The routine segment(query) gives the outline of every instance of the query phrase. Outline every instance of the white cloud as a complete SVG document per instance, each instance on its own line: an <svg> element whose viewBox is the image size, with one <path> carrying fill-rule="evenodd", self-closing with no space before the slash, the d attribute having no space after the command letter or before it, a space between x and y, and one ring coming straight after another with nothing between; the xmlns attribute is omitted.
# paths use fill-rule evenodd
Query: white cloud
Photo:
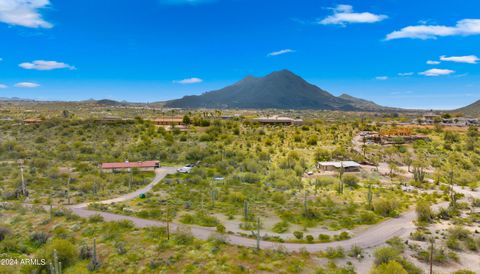
<svg viewBox="0 0 480 274"><path fill-rule="evenodd" d="M183 84L194 84L203 82L203 80L199 78L193 77L194 78L189 78L181 80L173 81L174 83Z"/></svg>
<svg viewBox="0 0 480 274"><path fill-rule="evenodd" d="M52 24L44 20L41 15L39 9L45 8L49 6L49 0L0 0L0 22L2 22L11 25L15 25L32 28L51 28L54 26Z"/></svg>
<svg viewBox="0 0 480 274"><path fill-rule="evenodd" d="M461 36L480 35L480 19L464 19L457 22L455 26L431 25L423 25L409 26L405 27L400 30L392 32L386 36L386 40L401 39L403 38L420 39L424 40L429 39L435 39L439 37L454 36Z"/></svg>
<svg viewBox="0 0 480 274"><path fill-rule="evenodd" d="M432 60L428 60L426 63L426 64L431 65L436 65L441 63L442 62Z"/></svg>
<svg viewBox="0 0 480 274"><path fill-rule="evenodd" d="M8 87L7 85L3 84L0 83L0 89L4 89Z"/></svg>
<svg viewBox="0 0 480 274"><path fill-rule="evenodd" d="M47 70L62 69L66 68L71 70L75 70L76 68L65 63L54 61L37 60L32 62L27 62L19 64L20 67L26 69L33 70Z"/></svg>
<svg viewBox="0 0 480 274"><path fill-rule="evenodd" d="M403 73L398 73L398 76L404 77L409 76L411 76L415 74L412 72L405 72Z"/></svg>
<svg viewBox="0 0 480 274"><path fill-rule="evenodd" d="M269 53L267 56L277 56L290 53L294 53L295 51L296 50L288 49L285 49L281 50Z"/></svg>
<svg viewBox="0 0 480 274"><path fill-rule="evenodd" d="M335 24L340 25L344 25L348 23L372 23L379 22L388 18L388 16L384 15L379 15L368 12L357 13L353 11L353 7L350 5L338 5L333 9L333 14L323 19L317 23L325 25Z"/></svg>
<svg viewBox="0 0 480 274"><path fill-rule="evenodd" d="M466 56L450 56L452 57L442 56L441 55L440 60L450 62L464 63L473 64L478 64L476 63L480 60L477 56L473 55L470 55Z"/></svg>
<svg viewBox="0 0 480 274"><path fill-rule="evenodd" d="M425 76L434 77L438 76L449 75L455 73L455 71L453 70L445 69L441 69L433 68L435 69L430 69L423 72L418 73Z"/></svg>
<svg viewBox="0 0 480 274"><path fill-rule="evenodd" d="M39 84L31 82L22 82L15 84L15 87L22 88L35 88L40 86Z"/></svg>
<svg viewBox="0 0 480 274"><path fill-rule="evenodd" d="M389 77L387 76L378 76L374 79L384 81L389 79Z"/></svg>

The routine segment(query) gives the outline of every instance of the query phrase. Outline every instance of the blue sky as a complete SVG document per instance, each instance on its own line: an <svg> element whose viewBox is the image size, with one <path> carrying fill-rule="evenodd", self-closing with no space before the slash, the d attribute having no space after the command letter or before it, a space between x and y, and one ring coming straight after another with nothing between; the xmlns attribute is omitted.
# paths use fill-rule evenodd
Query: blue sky
<svg viewBox="0 0 480 274"><path fill-rule="evenodd" d="M459 107L480 99L480 2L476 0L451 1L417 0L347 0L343 1L295 0L151 0L134 1L122 0L87 0L79 1L57 0L0 0L0 97L17 97L47 100L109 99L150 102L182 97L188 94L198 94L233 83L248 75L262 76L276 70L288 69L337 96L344 93L372 100L384 105L401 107L446 109Z"/></svg>

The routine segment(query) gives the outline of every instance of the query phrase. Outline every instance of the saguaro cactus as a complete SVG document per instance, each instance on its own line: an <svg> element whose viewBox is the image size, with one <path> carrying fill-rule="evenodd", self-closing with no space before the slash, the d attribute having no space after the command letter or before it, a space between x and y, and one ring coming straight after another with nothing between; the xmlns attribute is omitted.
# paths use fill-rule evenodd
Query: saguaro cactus
<svg viewBox="0 0 480 274"><path fill-rule="evenodd" d="M244 218L246 223L248 221L249 211L248 206L248 202L246 199L244 202Z"/></svg>
<svg viewBox="0 0 480 274"><path fill-rule="evenodd" d="M50 263L50 270L51 274L61 274L62 272L62 266L61 262L58 261L57 251L55 250L54 249L53 256L53 262Z"/></svg>
<svg viewBox="0 0 480 274"><path fill-rule="evenodd" d="M372 190L372 186L373 185L369 184L368 189L367 199L368 203L368 207L371 208L372 206L373 195Z"/></svg>
<svg viewBox="0 0 480 274"><path fill-rule="evenodd" d="M88 266L88 268L90 271L94 271L99 268L100 264L99 260L98 262L96 247L96 240L94 237L93 241L93 245L92 254L91 260Z"/></svg>

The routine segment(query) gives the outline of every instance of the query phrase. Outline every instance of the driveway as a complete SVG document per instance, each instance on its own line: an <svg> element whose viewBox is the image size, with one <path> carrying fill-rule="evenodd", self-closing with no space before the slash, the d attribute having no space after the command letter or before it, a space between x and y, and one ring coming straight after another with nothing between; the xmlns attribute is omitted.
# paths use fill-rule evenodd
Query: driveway
<svg viewBox="0 0 480 274"><path fill-rule="evenodd" d="M117 197L112 199L94 202L90 202L79 204L67 206L67 207L72 209L79 208L84 208L88 207L91 203L102 204L108 204L122 202L138 198L140 194L148 192L163 179L168 175L176 173L177 167L162 167L155 170L156 175L152 181L146 186L133 192Z"/></svg>

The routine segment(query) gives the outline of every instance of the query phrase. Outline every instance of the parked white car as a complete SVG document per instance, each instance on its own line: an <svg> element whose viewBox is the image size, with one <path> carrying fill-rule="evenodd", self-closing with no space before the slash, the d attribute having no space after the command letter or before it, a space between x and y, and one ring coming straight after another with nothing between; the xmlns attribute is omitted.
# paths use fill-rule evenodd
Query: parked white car
<svg viewBox="0 0 480 274"><path fill-rule="evenodd" d="M177 172L182 173L190 173L192 169L194 166L194 164L189 164L181 168L177 169Z"/></svg>

